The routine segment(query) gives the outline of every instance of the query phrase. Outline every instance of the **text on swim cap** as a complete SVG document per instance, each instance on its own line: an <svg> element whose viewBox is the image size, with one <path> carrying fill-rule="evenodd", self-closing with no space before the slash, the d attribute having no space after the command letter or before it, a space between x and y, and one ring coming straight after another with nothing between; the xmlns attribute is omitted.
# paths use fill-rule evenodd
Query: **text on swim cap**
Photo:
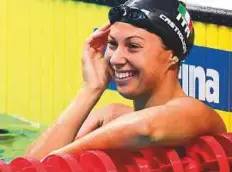
<svg viewBox="0 0 232 172"><path fill-rule="evenodd" d="M185 27L185 32L187 35L187 39L190 35L190 30L188 24L184 18L183 19L182 14L179 13L177 17L176 18L179 22L182 18L181 26L184 27Z"/></svg>
<svg viewBox="0 0 232 172"><path fill-rule="evenodd" d="M166 16L163 14L162 13L159 17L165 22L173 29L175 33L177 33L178 36L181 41L183 50L183 53L186 53L187 51L187 46L183 35L180 30L176 25L175 23L170 20L172 19L170 19Z"/></svg>

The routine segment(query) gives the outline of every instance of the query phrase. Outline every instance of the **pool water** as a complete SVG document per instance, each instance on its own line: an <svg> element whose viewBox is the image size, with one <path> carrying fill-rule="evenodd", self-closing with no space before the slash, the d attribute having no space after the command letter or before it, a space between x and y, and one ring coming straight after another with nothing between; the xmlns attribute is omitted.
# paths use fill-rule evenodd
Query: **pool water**
<svg viewBox="0 0 232 172"><path fill-rule="evenodd" d="M14 117L9 115L4 115L0 114L0 159L9 162L15 158L23 155L27 148L41 133L43 131L46 129L46 126L36 127L32 126L29 122L25 122Z"/></svg>

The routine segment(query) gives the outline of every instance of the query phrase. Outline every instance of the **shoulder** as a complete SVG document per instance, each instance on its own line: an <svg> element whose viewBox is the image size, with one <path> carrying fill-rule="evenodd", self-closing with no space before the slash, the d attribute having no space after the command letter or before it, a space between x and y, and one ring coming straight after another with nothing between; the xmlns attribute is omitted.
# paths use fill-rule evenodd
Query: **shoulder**
<svg viewBox="0 0 232 172"><path fill-rule="evenodd" d="M217 112L213 109L207 106L203 103L193 98L189 97L182 97L171 100L164 105L154 107L147 109L145 114L150 114L151 117L148 124L148 129L150 137L154 138L158 142L163 144L161 145L167 145L171 146L176 145L182 145L187 143L196 137L204 135L214 135L220 133L227 132L223 121Z"/></svg>
<svg viewBox="0 0 232 172"><path fill-rule="evenodd" d="M186 114L197 116L208 116L206 115L218 116L217 112L213 109L210 107L206 105L202 102L194 98L190 97L180 97L169 101L164 105L166 108L175 109Z"/></svg>
<svg viewBox="0 0 232 172"><path fill-rule="evenodd" d="M175 111L179 114L180 118L181 117L189 118L189 122L197 120L199 126L200 125L203 126L206 131L209 131L209 134L212 134L220 132L225 132L226 130L225 125L222 119L218 113L213 109L202 102L194 98L190 97L180 97L182 98L177 98L170 101L165 104L165 108Z"/></svg>

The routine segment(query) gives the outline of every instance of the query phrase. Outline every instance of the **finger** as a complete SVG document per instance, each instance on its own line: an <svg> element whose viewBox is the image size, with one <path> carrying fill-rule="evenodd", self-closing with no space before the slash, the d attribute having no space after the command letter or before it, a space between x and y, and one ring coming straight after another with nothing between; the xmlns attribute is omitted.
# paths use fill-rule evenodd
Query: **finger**
<svg viewBox="0 0 232 172"><path fill-rule="evenodd" d="M93 35L92 40L93 41L96 43L99 43L97 44L102 45L102 43L106 43L106 42L108 39L108 37L110 30L106 30L108 31L104 31L103 33L95 35ZM97 41L94 41L95 40Z"/></svg>
<svg viewBox="0 0 232 172"><path fill-rule="evenodd" d="M90 47L89 45L87 46L86 47L83 54L82 59L82 63L86 62L90 62L89 59L90 61L92 56L93 57L95 55L96 51L96 49L92 47Z"/></svg>
<svg viewBox="0 0 232 172"><path fill-rule="evenodd" d="M111 25L109 24L105 25L104 26L97 29L92 33L95 34L96 34L100 32L104 32L108 30L109 30Z"/></svg>
<svg viewBox="0 0 232 172"><path fill-rule="evenodd" d="M111 57L108 55L107 54L104 58L104 59L108 65L109 66L108 69L109 72L111 77L115 76L114 75L114 71L112 66L110 62Z"/></svg>
<svg viewBox="0 0 232 172"><path fill-rule="evenodd" d="M110 31L110 28L106 29L108 30L96 32L91 35L87 40L87 41L85 42L90 43L94 40L98 38L103 37L107 38L108 35Z"/></svg>
<svg viewBox="0 0 232 172"><path fill-rule="evenodd" d="M97 30L98 31L103 31L109 28L110 28L111 24L109 23L108 23L104 25Z"/></svg>
<svg viewBox="0 0 232 172"><path fill-rule="evenodd" d="M97 31L93 32L91 36L94 36L95 38L95 35L103 34L104 33L108 33L109 32L111 28L109 27L105 28L104 30L98 29Z"/></svg>
<svg viewBox="0 0 232 172"><path fill-rule="evenodd" d="M99 35L99 37L97 37L89 39L87 43L86 44L86 48L90 48L91 47L95 49L97 51L95 52L100 52L102 57L103 56L104 56L103 54L105 50L105 49L107 46L108 34L101 34L103 35Z"/></svg>
<svg viewBox="0 0 232 172"><path fill-rule="evenodd" d="M114 69L113 71L111 64L108 69L109 69L110 76L113 77L114 75Z"/></svg>

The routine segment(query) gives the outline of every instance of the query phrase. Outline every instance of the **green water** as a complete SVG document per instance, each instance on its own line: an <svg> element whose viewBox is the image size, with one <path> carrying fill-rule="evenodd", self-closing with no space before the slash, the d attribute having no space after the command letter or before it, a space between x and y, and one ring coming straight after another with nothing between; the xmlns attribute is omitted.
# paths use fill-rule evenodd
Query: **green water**
<svg viewBox="0 0 232 172"><path fill-rule="evenodd" d="M15 158L23 155L28 146L40 135L42 131L44 131L46 127L45 126L39 127L41 128L34 127L28 123L20 120L8 115L0 115L0 159L9 162Z"/></svg>

